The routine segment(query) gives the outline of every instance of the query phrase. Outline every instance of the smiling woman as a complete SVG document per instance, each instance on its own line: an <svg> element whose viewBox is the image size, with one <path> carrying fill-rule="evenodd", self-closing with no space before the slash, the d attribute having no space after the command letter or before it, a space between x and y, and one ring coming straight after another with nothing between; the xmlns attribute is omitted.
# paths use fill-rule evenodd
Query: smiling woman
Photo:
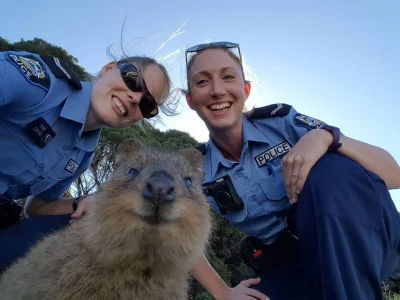
<svg viewBox="0 0 400 300"><path fill-rule="evenodd" d="M13 200L30 196L25 207L26 216L43 215L68 215L78 219L87 209L88 205L94 198L90 196L83 199L72 199L62 198L65 192L74 181L89 168L103 127L120 128L127 127L144 119L149 119L157 116L159 109L173 113L169 105L171 82L165 67L152 58L141 56L128 57L110 62L103 67L93 82L81 82L65 63L55 57L43 56L34 53L9 51L0 53L0 142L4 150L0 154L0 201L5 203L4 215L0 219L4 219ZM34 222L35 218L29 218L23 222ZM4 229L1 236L7 236L7 229ZM35 231L35 225L25 227ZM42 233L53 228L41 228ZM62 221L65 226L69 221ZM17 251L17 247L9 246Z"/></svg>
<svg viewBox="0 0 400 300"><path fill-rule="evenodd" d="M400 219L388 190L400 187L400 168L391 155L384 150L344 136L340 133L340 129L298 112L289 104L273 104L255 109L248 113L243 113L245 104L250 94L251 86L244 76L239 45L231 42L218 42L191 47L186 52L188 90L186 94L187 103L200 117L208 128L210 139L200 147L205 159L205 174L204 185L210 205L232 224L248 236L241 244L243 258L262 279L245 281L230 289L212 269L203 256L190 273L217 299L266 299L267 295L273 299L383 299L379 283L388 277L394 269L400 257ZM239 55L235 55L233 50L238 50Z"/></svg>

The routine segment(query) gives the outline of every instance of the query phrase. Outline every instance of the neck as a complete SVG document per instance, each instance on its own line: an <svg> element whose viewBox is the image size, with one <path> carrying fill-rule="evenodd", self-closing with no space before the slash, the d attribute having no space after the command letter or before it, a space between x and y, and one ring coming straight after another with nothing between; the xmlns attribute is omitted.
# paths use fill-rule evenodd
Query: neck
<svg viewBox="0 0 400 300"><path fill-rule="evenodd" d="M234 127L227 130L210 130L210 135L214 142L221 152L225 158L234 161L239 162L243 146L243 136L242 121L240 118L240 122Z"/></svg>
<svg viewBox="0 0 400 300"><path fill-rule="evenodd" d="M95 130L101 128L102 126L98 120L98 119L93 110L91 105L90 105L86 119L86 120L83 131L84 132Z"/></svg>

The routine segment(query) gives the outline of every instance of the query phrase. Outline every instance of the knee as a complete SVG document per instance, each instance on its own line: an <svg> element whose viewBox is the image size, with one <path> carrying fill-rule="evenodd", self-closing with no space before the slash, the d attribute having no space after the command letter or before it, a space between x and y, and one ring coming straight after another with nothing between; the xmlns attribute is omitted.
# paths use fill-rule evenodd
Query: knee
<svg viewBox="0 0 400 300"><path fill-rule="evenodd" d="M369 173L357 163L348 158L336 153L327 153L317 162L310 172L303 189L300 195L298 207L298 216L304 221L323 215L333 215L344 218L348 220L357 220L364 224L371 222L367 220L373 219L373 214L376 209L379 198L376 190L376 186Z"/></svg>
<svg viewBox="0 0 400 300"><path fill-rule="evenodd" d="M344 187L351 185L359 185L367 181L371 181L368 172L364 169L356 162L340 154L328 152L320 158L310 171L307 180L313 187L322 187L325 194L332 190L336 192L341 191L343 192L347 189Z"/></svg>

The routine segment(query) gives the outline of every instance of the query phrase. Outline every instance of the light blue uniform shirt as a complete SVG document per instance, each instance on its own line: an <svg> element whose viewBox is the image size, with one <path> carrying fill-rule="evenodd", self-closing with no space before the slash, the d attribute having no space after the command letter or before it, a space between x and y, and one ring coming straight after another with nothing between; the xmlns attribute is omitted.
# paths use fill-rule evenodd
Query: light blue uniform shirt
<svg viewBox="0 0 400 300"><path fill-rule="evenodd" d="M244 204L244 209L223 215L231 224L245 233L259 238L265 243L271 243L280 231L286 227L286 216L282 214L278 215L275 213L291 208L287 196L283 178L282 159L285 155L298 141L304 135L310 130L318 127L325 123L298 113L291 107L287 115L263 118L249 119L243 115L243 148L239 162L234 162L225 158L211 139L206 144L206 153L204 153L205 165L205 183L211 182L228 174L231 178L234 187ZM211 195L208 199L212 207L218 212L220 211L214 199Z"/></svg>
<svg viewBox="0 0 400 300"><path fill-rule="evenodd" d="M60 198L72 183L76 179L89 168L98 143L101 130L82 133L91 100L92 83L82 82L82 90L72 88L66 80L56 77L51 70L38 55L26 52L0 52L0 199L16 199L32 195L37 195L45 201L51 201ZM43 147L37 144L31 137L41 135L40 129L43 124L50 130L55 133L55 137L50 137L44 142L48 143ZM36 127L30 130L27 129L28 124L36 119Z"/></svg>

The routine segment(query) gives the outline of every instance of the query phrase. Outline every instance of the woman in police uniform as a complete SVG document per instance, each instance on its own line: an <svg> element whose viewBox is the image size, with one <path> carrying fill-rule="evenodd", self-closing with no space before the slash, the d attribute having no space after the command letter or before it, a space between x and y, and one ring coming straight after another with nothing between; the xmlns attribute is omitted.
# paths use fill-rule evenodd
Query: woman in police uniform
<svg viewBox="0 0 400 300"><path fill-rule="evenodd" d="M55 57L45 57L30 52L0 52L0 141L1 145L0 158L0 210L3 228L0 232L0 270L16 256L23 253L41 234L67 225L70 217L79 218L94 198L90 197L80 200L63 198L64 193L77 178L89 168L103 127L121 128L127 127L144 118L151 118L157 115L159 106L167 107L166 100L170 90L170 80L166 69L154 60L146 57L131 57L105 65L94 82L81 82L65 64ZM15 208L10 201L32 195L24 208L27 216L48 215L63 215L60 217L32 217L10 226L16 219Z"/></svg>
<svg viewBox="0 0 400 300"><path fill-rule="evenodd" d="M262 281L250 279L233 288L228 288L218 275L209 266L205 258L201 259L192 271L192 275L217 299L265 299L266 295L274 299L383 299L379 283L392 272L398 261L400 248L400 226L398 213L387 189L400 188L400 168L390 154L383 150L341 135L340 130L323 122L299 113L289 105L277 104L255 109L247 115L242 112L251 87L245 79L238 44L226 42L194 46L186 51L188 90L186 94L188 104L206 124L210 134L210 140L199 148L205 156L205 178L204 187L211 205L235 226L250 236L242 242L242 252L245 259L261 277ZM231 50L239 50L238 56Z"/></svg>

